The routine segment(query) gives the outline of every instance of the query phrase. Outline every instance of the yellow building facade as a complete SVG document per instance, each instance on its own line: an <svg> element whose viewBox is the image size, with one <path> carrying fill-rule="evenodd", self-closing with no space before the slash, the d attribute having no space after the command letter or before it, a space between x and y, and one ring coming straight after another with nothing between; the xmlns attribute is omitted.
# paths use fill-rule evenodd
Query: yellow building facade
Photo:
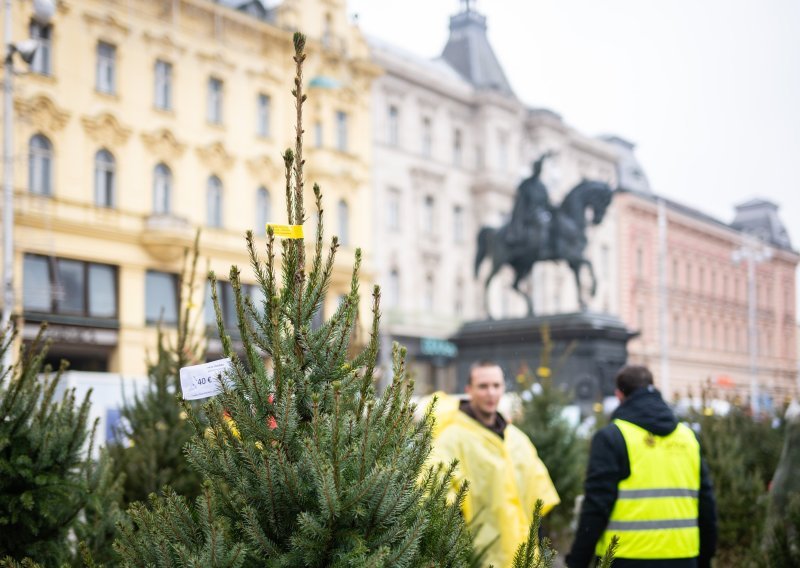
<svg viewBox="0 0 800 568"><path fill-rule="evenodd" d="M289 0L267 11L260 2L216 3L209 0L68 0L59 2L52 22L45 27L32 20L32 2L13 2L14 40L35 36L43 42L30 71L16 77L14 97L15 317L27 340L48 320L52 359L67 358L73 369L142 375L146 370L146 351L154 348L157 320L174 321L178 295L177 276L197 228L201 228L200 279L208 267L225 281L232 263L240 267L245 282L254 283L243 236L246 230L255 230L263 251L264 222L286 222L285 185L281 152L294 144L294 101L290 93L294 73L292 30L307 33L305 140L307 214L313 219L312 184L318 182L323 191L327 236L339 234L342 244L323 313L328 316L348 289L356 245L363 250L362 291L368 291L373 280L371 251L370 142L370 90L377 73L359 30L348 22L343 0ZM209 359L218 355L219 341L209 341ZM222 285L223 311L234 317ZM203 305L202 285L192 304ZM313 234L314 222L306 222L306 235ZM367 316L369 301L362 301L362 310Z"/></svg>

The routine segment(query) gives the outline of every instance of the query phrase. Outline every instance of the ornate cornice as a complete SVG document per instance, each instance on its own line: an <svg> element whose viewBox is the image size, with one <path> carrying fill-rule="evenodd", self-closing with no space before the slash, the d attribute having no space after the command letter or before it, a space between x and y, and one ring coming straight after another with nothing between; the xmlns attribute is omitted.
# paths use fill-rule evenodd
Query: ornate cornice
<svg viewBox="0 0 800 568"><path fill-rule="evenodd" d="M85 116L81 119L84 129L92 140L103 146L110 147L120 146L126 143L131 133L131 129L127 127L122 126L118 120L112 115L108 113L101 113L94 117Z"/></svg>
<svg viewBox="0 0 800 568"><path fill-rule="evenodd" d="M225 147L221 142L217 141L206 146L197 148L197 153L200 158L211 170L216 172L228 170L233 165L234 157L226 151Z"/></svg>
<svg viewBox="0 0 800 568"><path fill-rule="evenodd" d="M208 64L225 71L233 71L235 67L234 63L226 58L221 51L211 52L206 52L198 51L196 54L197 58L202 62Z"/></svg>
<svg viewBox="0 0 800 568"><path fill-rule="evenodd" d="M50 98L45 95L36 95L27 99L17 99L15 102L15 111L20 118L30 123L33 129L47 133L54 133L60 131L66 124L71 114L68 110L60 109Z"/></svg>
<svg viewBox="0 0 800 568"><path fill-rule="evenodd" d="M246 73L249 78L264 81L275 84L280 84L283 78L275 72L271 67L264 67L259 69L250 68L246 69Z"/></svg>
<svg viewBox="0 0 800 568"><path fill-rule="evenodd" d="M98 28L101 34L107 37L119 40L123 39L129 35L130 31L130 27L125 24L121 21L110 14L98 14L89 12L85 12L82 17L90 29L94 28Z"/></svg>
<svg viewBox="0 0 800 568"><path fill-rule="evenodd" d="M163 128L150 133L143 133L142 138L146 148L160 160L166 162L170 162L175 160L181 156L186 148L186 144L179 142L170 130Z"/></svg>
<svg viewBox="0 0 800 568"><path fill-rule="evenodd" d="M186 47L175 42L169 34L154 34L147 30L143 32L142 36L146 44L159 48L167 52L176 53L180 55L184 54L186 50Z"/></svg>
<svg viewBox="0 0 800 568"><path fill-rule="evenodd" d="M281 179L283 171L280 165L266 154L262 154L247 160L246 165L251 174L262 183L269 184Z"/></svg>

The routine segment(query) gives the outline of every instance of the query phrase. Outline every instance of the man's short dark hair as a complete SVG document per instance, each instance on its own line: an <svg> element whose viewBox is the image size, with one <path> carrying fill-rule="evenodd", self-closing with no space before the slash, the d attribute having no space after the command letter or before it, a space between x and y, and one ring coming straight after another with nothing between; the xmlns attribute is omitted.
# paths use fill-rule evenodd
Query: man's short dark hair
<svg viewBox="0 0 800 568"><path fill-rule="evenodd" d="M647 367L638 365L626 365L617 374L615 380L617 389L621 391L626 397L631 395L635 391L640 388L653 385L653 375Z"/></svg>
<svg viewBox="0 0 800 568"><path fill-rule="evenodd" d="M472 380L473 371L479 368L492 367L500 367L499 363L493 360L478 360L471 364L469 371L468 380L467 384L471 386Z"/></svg>

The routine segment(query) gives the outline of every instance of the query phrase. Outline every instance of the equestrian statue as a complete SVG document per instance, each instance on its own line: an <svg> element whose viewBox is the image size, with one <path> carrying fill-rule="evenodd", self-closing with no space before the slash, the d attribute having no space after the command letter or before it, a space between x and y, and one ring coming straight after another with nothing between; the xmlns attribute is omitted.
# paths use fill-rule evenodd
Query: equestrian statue
<svg viewBox="0 0 800 568"><path fill-rule="evenodd" d="M520 281L531 274L534 263L542 261L566 261L573 272L577 288L578 300L581 310L586 309L581 282L581 268L587 266L591 279L590 295L594 296L597 284L592 262L583 255L588 243L586 235L587 221L587 210L592 210L591 223L597 225L601 223L612 198L613 192L609 185L599 181L583 180L569 192L558 207L554 207L550 201L547 189L540 178L544 162L554 154L548 151L534 163L532 175L521 182L517 191L510 221L498 229L486 227L479 230L475 263L475 275L477 279L481 264L487 257L491 259L492 268L484 284L484 306L488 315L488 288L491 281L503 265L507 264L516 272L512 288L525 298L529 316L533 316L534 311L531 297L519 288Z"/></svg>

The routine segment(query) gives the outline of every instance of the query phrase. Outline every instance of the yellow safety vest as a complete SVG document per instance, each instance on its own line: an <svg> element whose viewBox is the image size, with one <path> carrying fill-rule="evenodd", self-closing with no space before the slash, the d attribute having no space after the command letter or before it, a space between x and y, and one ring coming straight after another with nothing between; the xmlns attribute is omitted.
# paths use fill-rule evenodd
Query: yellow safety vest
<svg viewBox="0 0 800 568"><path fill-rule="evenodd" d="M693 432L682 423L668 436L657 436L632 423L617 419L615 423L623 435L629 458L631 475L619 483L617 500L611 514L607 528L597 545L596 554L603 555L613 535L618 535L620 540L616 557L634 559L661 559L690 558L699 556L698 500L700 484L700 453L699 444Z"/></svg>

